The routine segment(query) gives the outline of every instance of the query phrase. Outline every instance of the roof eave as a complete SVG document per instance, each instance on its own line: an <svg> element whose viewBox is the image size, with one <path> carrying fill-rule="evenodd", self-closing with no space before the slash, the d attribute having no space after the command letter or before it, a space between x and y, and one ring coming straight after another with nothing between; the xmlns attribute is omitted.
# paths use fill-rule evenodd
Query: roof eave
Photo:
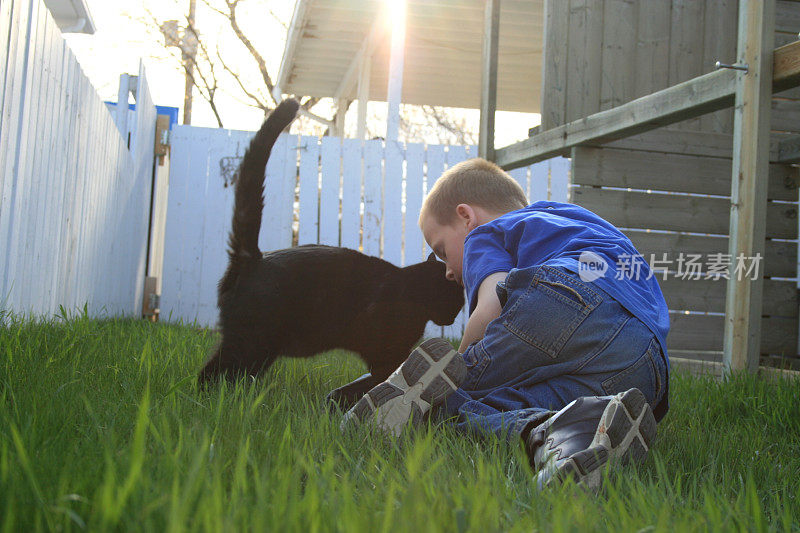
<svg viewBox="0 0 800 533"><path fill-rule="evenodd" d="M306 12L311 0L297 0L291 22L287 32L287 38L273 94L276 100L280 101L282 92L282 89L285 85L294 63L294 55L297 43L301 35Z"/></svg>
<svg viewBox="0 0 800 533"><path fill-rule="evenodd" d="M75 33L94 34L96 31L96 27L88 7L85 0L45 0L46 5L57 25L62 33Z"/></svg>

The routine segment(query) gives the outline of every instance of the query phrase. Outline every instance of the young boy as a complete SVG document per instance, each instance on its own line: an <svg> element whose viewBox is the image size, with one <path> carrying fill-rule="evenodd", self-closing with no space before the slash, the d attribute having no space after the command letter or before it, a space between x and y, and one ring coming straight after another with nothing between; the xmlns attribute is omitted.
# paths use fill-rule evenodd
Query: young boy
<svg viewBox="0 0 800 533"><path fill-rule="evenodd" d="M605 220L575 205L541 201L526 207L526 196L515 180L491 162L474 158L454 166L442 175L425 199L419 221L426 241L447 266L447 277L461 283L467 291L470 315L457 355L443 339L426 340L388 380L374 388L347 413L344 423L376 419L379 426L396 435L411 418L417 418L434 405L464 431L495 434L505 438L522 438L540 485L571 475L593 487L599 485L601 468L609 459L643 460L656 433L656 423L668 410L668 361L664 344L669 326L667 307L656 280L627 237Z"/></svg>

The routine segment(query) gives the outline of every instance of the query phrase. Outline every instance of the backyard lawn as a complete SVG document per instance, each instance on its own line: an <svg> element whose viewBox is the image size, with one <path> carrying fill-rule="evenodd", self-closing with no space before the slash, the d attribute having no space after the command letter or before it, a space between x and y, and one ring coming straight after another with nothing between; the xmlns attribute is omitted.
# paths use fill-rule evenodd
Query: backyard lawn
<svg viewBox="0 0 800 533"><path fill-rule="evenodd" d="M365 427L343 434L337 426L342 413L330 413L323 402L326 392L360 375L364 367L353 354L333 352L308 360L280 360L263 378L198 393L194 376L216 339L213 333L193 327L124 319L92 320L78 314L47 321L0 316L0 527L4 531L58 530L215 531L547 531L800 531L800 382L741 377L725 382L674 374L671 385L672 409L659 428L657 443L644 466L618 468L597 495L570 484L538 493L521 445L462 437L449 427L424 426L393 441Z"/></svg>

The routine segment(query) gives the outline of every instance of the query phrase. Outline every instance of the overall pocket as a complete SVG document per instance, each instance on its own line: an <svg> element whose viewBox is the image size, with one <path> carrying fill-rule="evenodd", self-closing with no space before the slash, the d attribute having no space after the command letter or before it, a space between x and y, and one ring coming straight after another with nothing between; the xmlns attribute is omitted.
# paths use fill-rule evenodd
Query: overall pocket
<svg viewBox="0 0 800 533"><path fill-rule="evenodd" d="M511 271L506 281L510 307L503 320L503 324L507 330L522 340L544 352L552 358L557 358L566 343L578 327L602 300L601 296L578 279L556 268L548 266L541 266L535 270L527 287L513 287L523 279L528 270Z"/></svg>

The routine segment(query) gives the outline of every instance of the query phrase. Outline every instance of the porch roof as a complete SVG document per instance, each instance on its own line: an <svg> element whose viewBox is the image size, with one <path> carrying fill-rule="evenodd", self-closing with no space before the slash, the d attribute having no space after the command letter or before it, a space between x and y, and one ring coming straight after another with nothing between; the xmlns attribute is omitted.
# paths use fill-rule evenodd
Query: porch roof
<svg viewBox="0 0 800 533"><path fill-rule="evenodd" d="M280 91L288 94L355 99L362 56L370 57L369 100L386 101L391 43L391 0L297 0L277 81ZM407 0L407 13L402 103L470 108L480 107L481 62L484 24L484 4L475 0ZM505 0L501 2L497 110L539 113L542 61L543 0Z"/></svg>

